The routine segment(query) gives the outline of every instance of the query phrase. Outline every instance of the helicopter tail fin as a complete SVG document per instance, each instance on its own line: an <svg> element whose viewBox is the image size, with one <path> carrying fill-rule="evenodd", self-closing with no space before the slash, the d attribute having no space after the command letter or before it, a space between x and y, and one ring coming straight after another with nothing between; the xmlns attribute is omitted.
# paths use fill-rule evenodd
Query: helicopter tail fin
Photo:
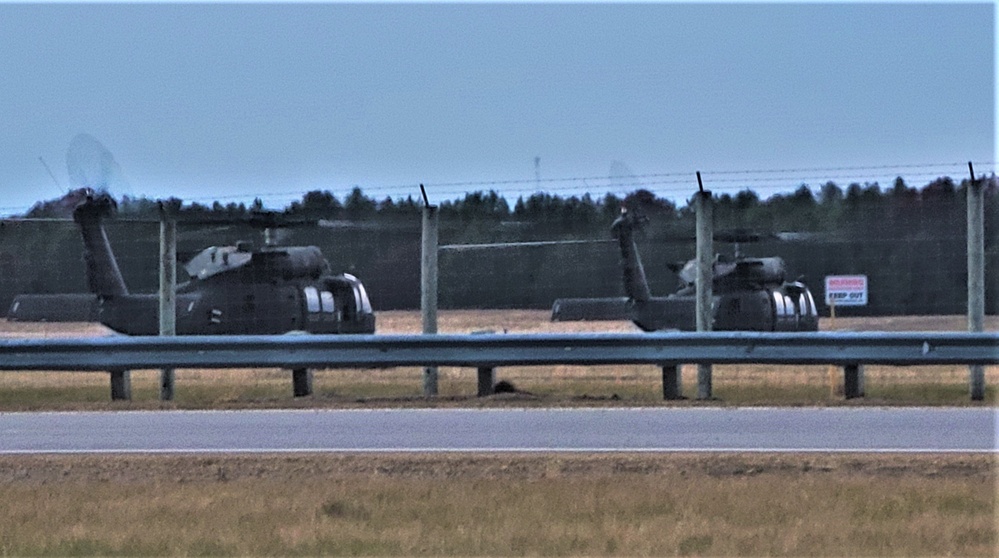
<svg viewBox="0 0 999 558"><path fill-rule="evenodd" d="M80 228L85 247L84 256L87 278L91 291L102 297L129 294L102 224L103 218L113 214L116 209L116 203L109 195L103 194L90 194L74 211L73 216Z"/></svg>
<svg viewBox="0 0 999 558"><path fill-rule="evenodd" d="M635 214L622 209L622 215L612 223L612 231L618 240L621 252L621 260L625 292L628 298L637 303L645 303L652 297L641 260L634 239L634 230L641 224L641 219Z"/></svg>

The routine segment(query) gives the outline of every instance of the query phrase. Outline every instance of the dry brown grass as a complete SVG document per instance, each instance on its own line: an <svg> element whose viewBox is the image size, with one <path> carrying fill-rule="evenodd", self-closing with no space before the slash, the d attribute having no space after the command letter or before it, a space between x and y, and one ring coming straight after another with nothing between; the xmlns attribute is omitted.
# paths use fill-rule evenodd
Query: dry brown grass
<svg viewBox="0 0 999 558"><path fill-rule="evenodd" d="M316 372L313 397L292 399L289 371L277 369L251 370L177 370L176 406L187 408L223 407L228 408L289 406L460 405L653 405L661 405L661 370L653 366L513 367L497 369L497 378L511 382L522 392L516 396L477 398L475 370L443 367L439 374L439 398L430 402L422 397L421 368L402 368L386 370L333 370ZM7 373L0 375L0 410L135 408L158 407L158 370L132 372L133 402L110 404L106 374L53 372ZM842 372L827 366L778 366L730 365L714 367L714 404L743 405L811 405L844 404L841 397ZM848 404L927 405L969 405L966 366L906 367L868 366L865 371L867 397ZM628 322L551 322L547 310L507 310L485 311L440 311L439 331L443 333L468 333L478 331L521 333L589 332L632 332L636 329ZM965 328L964 316L912 316L877 318L836 318L835 330L932 331L959 331ZM35 323L0 322L0 338L47 338L109 335L108 330L97 324ZM379 333L411 334L421 331L419 312L391 311L378 313ZM986 367L987 402L995 404L999 367ZM684 366L685 396L694 397L696 367ZM985 326L990 330L999 330L999 316L989 316ZM831 329L828 318L822 322L823 329ZM675 404L706 404L690 400Z"/></svg>
<svg viewBox="0 0 999 558"><path fill-rule="evenodd" d="M755 455L751 454L360 455L232 456L0 456L0 555L317 555L670 555L897 556L994 555L996 551L995 493L996 469L992 455Z"/></svg>

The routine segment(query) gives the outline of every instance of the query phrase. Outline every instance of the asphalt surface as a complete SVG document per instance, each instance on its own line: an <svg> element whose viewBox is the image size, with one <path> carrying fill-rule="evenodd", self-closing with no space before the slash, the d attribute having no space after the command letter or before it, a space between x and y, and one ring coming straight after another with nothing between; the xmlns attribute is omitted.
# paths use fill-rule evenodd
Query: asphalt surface
<svg viewBox="0 0 999 558"><path fill-rule="evenodd" d="M856 452L997 452L998 410L990 408L754 408L723 409L605 408L601 409L488 409L185 411L0 413L0 454L32 453L295 452L569 451L747 451L770 452L809 451Z"/></svg>

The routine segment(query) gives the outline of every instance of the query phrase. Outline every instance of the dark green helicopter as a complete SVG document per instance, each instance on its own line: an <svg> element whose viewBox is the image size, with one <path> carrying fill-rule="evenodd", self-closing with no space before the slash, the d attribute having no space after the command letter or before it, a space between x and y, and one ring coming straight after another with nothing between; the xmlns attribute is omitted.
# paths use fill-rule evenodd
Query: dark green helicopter
<svg viewBox="0 0 999 558"><path fill-rule="evenodd" d="M375 315L363 284L351 274L331 274L328 262L316 246L283 247L266 244L256 248L247 243L203 249L184 266L191 280L176 286L176 335L249 334L280 334L293 331L328 334L343 333L374 333ZM80 133L71 140L66 156L68 174L77 187L52 204L60 218L71 213L83 236L86 278L92 294L23 294L15 297L6 318L15 321L97 321L119 333L134 335L157 335L159 331L159 294L134 294L127 288L102 223L116 214L117 205L109 191L129 187L111 152L90 134ZM252 213L246 223L267 233L272 227L283 225L272 212ZM214 225L232 225L232 221L213 220Z"/></svg>
<svg viewBox="0 0 999 558"><path fill-rule="evenodd" d="M712 329L718 331L818 331L818 319L814 299L806 285L799 281L786 281L786 265L781 257L747 258L738 255L734 258L718 257L713 263L712 302ZM695 296L696 259L682 264L669 264L669 268L677 274L680 284L678 291L666 296L652 297L634 237L635 232L648 220L633 211L622 210L622 214L611 226L619 247L626 298L581 298L556 300L553 306L552 321L565 321L607 319L629 319L644 331L669 330L696 331ZM761 240L760 235L739 231L715 234L715 240L735 243Z"/></svg>
<svg viewBox="0 0 999 558"><path fill-rule="evenodd" d="M184 266L191 278L176 287L176 335L249 334L279 334L295 331L324 334L355 333L374 333L375 317L364 286L355 276L345 273L332 275L328 262L316 246L287 247L267 245L254 248L245 242L232 246L208 247L195 256ZM159 331L159 298L157 294L134 294L127 289L103 226L103 220L115 215L117 204L108 194L90 192L73 212L73 219L79 226L83 239L87 281L97 300L96 320L115 331L130 335L157 335ZM258 225L267 226L271 224L265 215Z"/></svg>

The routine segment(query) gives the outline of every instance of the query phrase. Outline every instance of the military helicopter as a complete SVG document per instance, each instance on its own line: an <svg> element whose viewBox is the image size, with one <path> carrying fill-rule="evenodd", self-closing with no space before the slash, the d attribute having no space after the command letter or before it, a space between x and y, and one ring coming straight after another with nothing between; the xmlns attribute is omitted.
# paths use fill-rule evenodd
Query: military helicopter
<svg viewBox="0 0 999 558"><path fill-rule="evenodd" d="M812 293L801 281L785 281L786 267L782 257L744 258L737 252L734 258L717 257L713 263L713 278L712 329L724 331L818 331L818 318ZM634 237L635 233L647 220L637 212L623 208L621 216L614 221L611 228L619 246L626 298L560 299L553 304L552 321L565 321L595 319L629 319L644 331L669 330L696 331L695 292L696 260L669 264L669 268L678 276L680 283L678 291L664 297L652 297ZM734 243L758 241L762 236L741 230L714 235L716 240Z"/></svg>
<svg viewBox="0 0 999 558"><path fill-rule="evenodd" d="M234 246L215 246L206 248L189 260L184 267L192 279L176 287L176 334L181 335L241 334L279 334L294 331L329 334L348 333L374 333L375 317L363 284L351 274L332 274L327 261L316 246L286 247L267 245L255 248L242 241ZM97 320L114 331L130 335L156 335L159 331L159 295L129 293L103 227L103 220L116 214L117 203L106 193L93 192L73 210L73 219L79 226L83 239L87 281L97 300ZM258 220L257 226L272 226L274 221L265 216Z"/></svg>
<svg viewBox="0 0 999 558"><path fill-rule="evenodd" d="M278 247L265 240L265 246L254 248L248 242L205 248L183 266L192 279L176 287L176 334L181 335L239 334L279 334L291 331L318 333L374 333L375 317L366 291L359 279L347 273L332 275L328 262L316 246ZM71 140L66 156L68 176L77 187L48 207L56 213L56 221L70 213L82 232L87 281L92 294L23 294L15 297L7 317L11 320L36 321L95 320L117 332L132 335L157 335L159 331L159 298L157 294L134 294L127 289L102 223L116 214L118 206L109 190L129 190L128 181L110 151L91 135L80 133ZM271 229L282 224L272 212L252 213L247 224L264 231L266 240ZM210 224L229 225L233 222L214 220Z"/></svg>

